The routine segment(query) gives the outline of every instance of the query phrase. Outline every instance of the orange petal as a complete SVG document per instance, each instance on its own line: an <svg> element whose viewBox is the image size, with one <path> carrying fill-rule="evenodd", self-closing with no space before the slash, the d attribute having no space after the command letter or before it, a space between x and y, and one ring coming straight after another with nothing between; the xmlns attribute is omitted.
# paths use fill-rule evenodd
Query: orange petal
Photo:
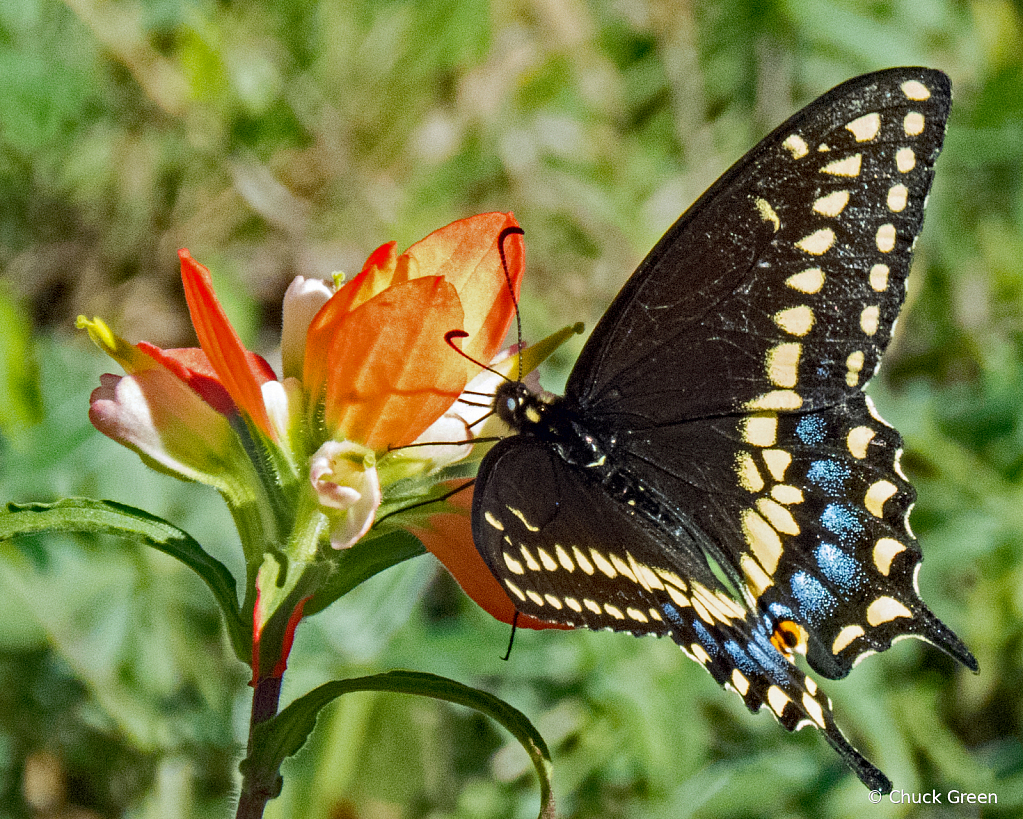
<svg viewBox="0 0 1023 819"><path fill-rule="evenodd" d="M136 346L156 361L163 364L202 398L211 407L226 416L236 414L238 409L214 370L205 352L199 348L162 349L146 342L139 342ZM274 380L275 376L269 364L258 354L248 351L249 366L265 376L263 380Z"/></svg>
<svg viewBox="0 0 1023 819"><path fill-rule="evenodd" d="M499 351L514 316L514 302L509 291L509 285L517 298L524 265L524 247L521 233L508 234L500 243L502 230L519 227L511 213L486 213L460 220L436 231L408 249L407 255L415 259L422 274L442 275L457 288L465 315L465 330L469 335L464 350L478 360L488 361ZM499 244L503 244L507 273L502 262Z"/></svg>
<svg viewBox="0 0 1023 819"><path fill-rule="evenodd" d="M473 601L499 621L512 624L515 614L515 606L473 545L469 513L472 499L471 489L452 496L447 503L456 507L455 511L441 513L431 516L428 524L408 527L430 552L435 555ZM519 628L542 629L570 629L567 625L545 622L521 613L516 624Z"/></svg>
<svg viewBox="0 0 1023 819"><path fill-rule="evenodd" d="M268 418L262 396L261 385L272 378L260 367L253 366L245 348L229 321L213 290L209 271L191 257L186 248L179 251L184 289L192 320L199 342L219 380L236 405L269 438L276 439Z"/></svg>
<svg viewBox="0 0 1023 819"><path fill-rule="evenodd" d="M394 285L337 321L334 335L326 354L325 422L333 435L362 443L377 451L411 443L455 401L467 382L465 361L444 340L446 332L462 328L462 310L454 287L439 277L426 277Z"/></svg>

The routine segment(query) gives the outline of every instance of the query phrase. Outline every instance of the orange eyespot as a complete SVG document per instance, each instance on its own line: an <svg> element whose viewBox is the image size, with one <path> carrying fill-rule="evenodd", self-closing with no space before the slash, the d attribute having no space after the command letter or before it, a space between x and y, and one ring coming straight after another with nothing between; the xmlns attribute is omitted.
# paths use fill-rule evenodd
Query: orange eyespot
<svg viewBox="0 0 1023 819"><path fill-rule="evenodd" d="M776 624L771 637L772 644L784 655L791 656L794 652L805 653L806 649L807 637L805 629L793 621L789 620L781 620Z"/></svg>

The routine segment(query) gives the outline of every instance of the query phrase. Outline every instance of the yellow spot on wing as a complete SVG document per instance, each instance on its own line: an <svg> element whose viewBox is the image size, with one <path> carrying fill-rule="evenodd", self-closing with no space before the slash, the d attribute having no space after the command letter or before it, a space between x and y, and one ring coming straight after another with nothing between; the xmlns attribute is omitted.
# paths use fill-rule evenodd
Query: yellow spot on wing
<svg viewBox="0 0 1023 819"><path fill-rule="evenodd" d="M795 246L802 251L810 255L821 255L825 253L833 246L836 236L834 231L829 228L821 228L806 236L795 243Z"/></svg>
<svg viewBox="0 0 1023 819"><path fill-rule="evenodd" d="M779 217L774 209L767 200L760 198L755 198L755 204L763 220L772 223L776 233L781 227L781 222Z"/></svg>
<svg viewBox="0 0 1023 819"><path fill-rule="evenodd" d="M597 602L591 599L584 599L583 603L586 607L589 610L593 613L599 615L603 613L602 610Z"/></svg>
<svg viewBox="0 0 1023 819"><path fill-rule="evenodd" d="M865 633L863 628L858 625L850 625L843 628L836 637L832 647L832 654L837 655L855 640L862 636Z"/></svg>
<svg viewBox="0 0 1023 819"><path fill-rule="evenodd" d="M821 215L829 217L837 217L844 209L848 203L850 198L850 191L846 190L838 190L819 198L813 204L813 211Z"/></svg>
<svg viewBox="0 0 1023 819"><path fill-rule="evenodd" d="M876 626L898 618L912 617L912 612L904 605L894 598L885 596L874 600L867 609L867 620L870 625Z"/></svg>
<svg viewBox="0 0 1023 819"><path fill-rule="evenodd" d="M508 508L511 513L521 521L523 525L528 531L533 532L539 531L539 527L534 526L529 523L524 514L524 513L517 509L509 506Z"/></svg>
<svg viewBox="0 0 1023 819"><path fill-rule="evenodd" d="M896 230L893 224L887 223L878 228L876 235L876 245L881 252L887 253L894 249L897 235Z"/></svg>
<svg viewBox="0 0 1023 819"><path fill-rule="evenodd" d="M539 594L534 591L530 590L526 590L526 596L534 603L539 607L543 607L544 603L543 599Z"/></svg>
<svg viewBox="0 0 1023 819"><path fill-rule="evenodd" d="M604 609L608 614L616 619L620 620L624 620L625 616L621 610L617 607L609 603L605 603Z"/></svg>
<svg viewBox="0 0 1023 819"><path fill-rule="evenodd" d="M792 134L783 141L782 146L788 150L794 159L799 159L807 155L809 151L808 146L804 139L797 134Z"/></svg>
<svg viewBox="0 0 1023 819"><path fill-rule="evenodd" d="M798 410L802 405L802 397L793 390L775 390L763 394L745 404L744 408L750 411L773 410Z"/></svg>
<svg viewBox="0 0 1023 819"><path fill-rule="evenodd" d="M538 554L543 568L547 571L556 571L558 567L557 562L542 548L538 548Z"/></svg>
<svg viewBox="0 0 1023 819"><path fill-rule="evenodd" d="M786 279L786 285L795 290L808 294L814 294L820 291L824 283L825 277L822 268L809 268L792 275Z"/></svg>
<svg viewBox="0 0 1023 819"><path fill-rule="evenodd" d="M815 723L822 729L826 727L824 719L823 707L808 693L804 693L802 699L803 708Z"/></svg>
<svg viewBox="0 0 1023 819"><path fill-rule="evenodd" d="M787 469L791 462L792 458L791 454L786 451L778 449L772 449L763 451L763 458L773 479L778 482L784 481L784 476Z"/></svg>
<svg viewBox="0 0 1023 819"><path fill-rule="evenodd" d="M632 565L635 573L641 584L648 590L663 590L664 586L656 574L650 567L635 560L631 554L629 554L630 565Z"/></svg>
<svg viewBox="0 0 1023 819"><path fill-rule="evenodd" d="M859 175L861 168L861 164L862 158L861 154L855 154L839 160L836 160L821 168L821 172L836 176L855 177Z"/></svg>
<svg viewBox="0 0 1023 819"><path fill-rule="evenodd" d="M800 533L800 528L790 512L777 502L769 498L761 497L756 502L756 506L761 515L768 520L774 529L781 533L795 536Z"/></svg>
<svg viewBox="0 0 1023 819"><path fill-rule="evenodd" d="M763 490L765 483L750 453L745 451L739 451L736 457L736 470L739 480L739 484L748 491L753 493L757 493Z"/></svg>
<svg viewBox="0 0 1023 819"><path fill-rule="evenodd" d="M520 575L525 573L525 570L521 562L512 557L509 553L503 552L504 561L509 570L516 574Z"/></svg>
<svg viewBox="0 0 1023 819"><path fill-rule="evenodd" d="M877 332L879 325L879 305L871 305L864 308L860 317L860 326L862 331L868 336L872 336Z"/></svg>
<svg viewBox="0 0 1023 819"><path fill-rule="evenodd" d="M776 387L794 388L798 382L798 365L803 346L797 342L785 342L776 345L768 351L766 359L766 370L769 379Z"/></svg>
<svg viewBox="0 0 1023 819"><path fill-rule="evenodd" d="M590 550L590 554L596 567L609 578L612 579L618 574L612 564L598 552L592 548Z"/></svg>
<svg viewBox="0 0 1023 819"><path fill-rule="evenodd" d="M880 573L888 577L893 559L900 553L907 548L904 544L892 538L883 537L878 540L875 545L873 555L875 565Z"/></svg>
<svg viewBox="0 0 1023 819"><path fill-rule="evenodd" d="M563 606L559 598L549 593L548 593L543 596L549 604L556 609L559 610L563 608Z"/></svg>
<svg viewBox="0 0 1023 819"><path fill-rule="evenodd" d="M778 533L762 516L752 509L745 509L741 516L741 527L747 543L754 555L769 575L773 575L776 569L782 553L782 544Z"/></svg>
<svg viewBox="0 0 1023 819"><path fill-rule="evenodd" d="M876 434L872 428L865 426L858 426L849 431L846 438L847 447L850 453L856 458L861 460L866 457L868 446Z"/></svg>
<svg viewBox="0 0 1023 819"><path fill-rule="evenodd" d="M905 209L908 202L908 188L902 184L896 184L889 189L887 197L887 207L893 212L900 212Z"/></svg>
<svg viewBox="0 0 1023 819"><path fill-rule="evenodd" d="M870 270L869 279L872 289L878 292L883 292L887 287L890 270L888 266L884 264L874 264Z"/></svg>
<svg viewBox="0 0 1023 819"><path fill-rule="evenodd" d="M785 332L793 336L802 337L809 333L814 324L814 312L807 304L781 310L774 314L773 319L776 325Z"/></svg>
<svg viewBox="0 0 1023 819"><path fill-rule="evenodd" d="M771 488L771 496L778 502L786 505L790 505L802 503L804 499L803 491L799 488L788 484L777 484Z"/></svg>
<svg viewBox="0 0 1023 819"><path fill-rule="evenodd" d="M876 482L869 487L866 493L864 503L869 512L876 517L883 518L883 509L884 503L896 493L897 489L896 485L886 480L882 480Z"/></svg>
<svg viewBox="0 0 1023 819"><path fill-rule="evenodd" d="M674 603L680 607L686 607L691 605L689 599L679 590L674 585L670 584L665 587L665 588Z"/></svg>
<svg viewBox="0 0 1023 819"><path fill-rule="evenodd" d="M694 609L700 618L709 625L713 625L714 619L702 601L693 596L691 603Z"/></svg>
<svg viewBox="0 0 1023 819"><path fill-rule="evenodd" d="M925 121L922 114L915 111L911 111L905 115L903 126L907 136L918 136L924 129Z"/></svg>
<svg viewBox="0 0 1023 819"><path fill-rule="evenodd" d="M617 555L611 552L609 555L611 563L620 574L626 577L634 583L638 584L638 581L635 575L629 566Z"/></svg>
<svg viewBox="0 0 1023 819"><path fill-rule="evenodd" d="M484 517L487 523L494 528L500 531L504 531L505 528L502 522L497 518L488 510L485 513Z"/></svg>
<svg viewBox="0 0 1023 819"><path fill-rule="evenodd" d="M678 575L672 571L660 568L655 568L655 572L667 583L673 585L684 592L688 587L685 581Z"/></svg>
<svg viewBox="0 0 1023 819"><path fill-rule="evenodd" d="M930 98L931 94L928 88L920 82L916 80L906 80L900 87L907 98L916 101L922 101Z"/></svg>
<svg viewBox="0 0 1023 819"><path fill-rule="evenodd" d="M567 552L560 544L555 544L555 553L560 564L566 571L571 572L575 570L575 566Z"/></svg>
<svg viewBox="0 0 1023 819"><path fill-rule="evenodd" d="M526 566L532 571L540 571L540 565L524 545L520 545L520 551L526 563Z"/></svg>
<svg viewBox="0 0 1023 819"><path fill-rule="evenodd" d="M745 697L749 689L749 680L744 676L740 670L736 668L732 671L731 681L736 690L741 696Z"/></svg>
<svg viewBox="0 0 1023 819"><path fill-rule="evenodd" d="M872 140L877 134L880 128L881 123L880 116L877 112L873 112L864 115L850 122L845 126L854 136L857 141L862 142Z"/></svg>
<svg viewBox="0 0 1023 819"><path fill-rule="evenodd" d="M915 153L910 147L902 147L896 153L896 165L898 170L902 173L907 173L915 168Z"/></svg>
<svg viewBox="0 0 1023 819"><path fill-rule="evenodd" d="M846 381L848 386L853 387L857 385L859 381L859 375L864 365L865 357L862 351L856 350L847 357L846 364L847 368Z"/></svg>
<svg viewBox="0 0 1023 819"><path fill-rule="evenodd" d="M566 597L565 600L566 605L575 612L580 613L582 610L582 606L576 598L572 597Z"/></svg>
<svg viewBox="0 0 1023 819"><path fill-rule="evenodd" d="M784 711L786 704L791 701L787 694L777 685L772 685L767 692L767 702L772 711L780 718Z"/></svg>
<svg viewBox="0 0 1023 819"><path fill-rule="evenodd" d="M521 589L518 588L513 582L508 579L505 579L504 582L506 586L520 601L526 601L526 596Z"/></svg>
<svg viewBox="0 0 1023 819"><path fill-rule="evenodd" d="M769 447L775 443L777 431L777 416L770 414L747 416L743 422L740 433L744 442L759 447Z"/></svg>
<svg viewBox="0 0 1023 819"><path fill-rule="evenodd" d="M740 559L740 566L746 578L748 587L754 597L758 597L768 588L773 585L773 581L755 559L748 554L743 554Z"/></svg>
<svg viewBox="0 0 1023 819"><path fill-rule="evenodd" d="M572 546L572 552L576 559L576 561L584 573L591 576L595 573L595 568L585 554L582 553L577 546Z"/></svg>

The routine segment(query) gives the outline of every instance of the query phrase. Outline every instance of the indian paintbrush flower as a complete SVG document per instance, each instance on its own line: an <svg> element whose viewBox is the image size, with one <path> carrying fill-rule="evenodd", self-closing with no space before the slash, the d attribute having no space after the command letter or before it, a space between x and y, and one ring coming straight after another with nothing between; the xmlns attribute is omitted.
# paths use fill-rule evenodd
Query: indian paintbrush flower
<svg viewBox="0 0 1023 819"><path fill-rule="evenodd" d="M281 377L258 355L245 349L214 293L210 273L185 250L180 251L183 285L200 347L166 350L144 342L133 345L115 335L102 320L79 318L78 325L125 370L125 376L105 375L91 397L90 419L99 431L136 451L149 466L182 479L210 484L222 493L238 526L248 569L244 609L253 613L253 675L280 676L302 608L329 572L330 550L344 550L363 538L384 510L443 494L446 468L470 455L476 425L487 413L478 400L458 401L474 376L481 389L496 377L471 362L493 360L512 322L523 265L522 237L511 214L489 213L454 222L397 255L393 241L375 250L356 277L339 286L298 277L284 298ZM387 525L411 529L442 561L477 602L501 620L510 621L515 611L471 544L465 497L390 518ZM274 651L261 644L269 632L276 633ZM540 622L520 621L520 625L544 627ZM464 356L451 348L460 341Z"/></svg>

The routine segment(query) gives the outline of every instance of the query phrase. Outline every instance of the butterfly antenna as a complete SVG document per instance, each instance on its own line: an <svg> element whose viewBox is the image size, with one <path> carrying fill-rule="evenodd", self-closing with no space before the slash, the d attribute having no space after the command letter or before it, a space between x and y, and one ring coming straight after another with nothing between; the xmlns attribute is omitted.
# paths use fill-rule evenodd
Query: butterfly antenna
<svg viewBox="0 0 1023 819"><path fill-rule="evenodd" d="M462 339L468 337L469 333L460 329L446 331L444 337L445 341L457 354L486 371L498 376L505 380L510 380L506 376L484 363L474 358L454 344L454 339ZM474 393L476 395L483 395L483 393Z"/></svg>
<svg viewBox="0 0 1023 819"><path fill-rule="evenodd" d="M504 228L498 236L498 247L509 295L512 301L516 323L517 343L517 348L521 350L523 338L521 316L518 301L510 274L505 251L505 242L510 235L524 235L524 230L519 226ZM521 358L519 358L517 381L521 381L522 377L521 366Z"/></svg>
<svg viewBox="0 0 1023 819"><path fill-rule="evenodd" d="M519 611L515 610L513 617L511 633L510 636L508 646L506 653L502 658L502 660L507 661L509 660L513 645L517 629L517 621L519 617Z"/></svg>
<svg viewBox="0 0 1023 819"><path fill-rule="evenodd" d="M384 521L393 516L406 513L410 510L433 504L442 502L474 485L476 479L471 479L451 490L437 497L413 503L407 506L392 511L383 515L376 519L372 525L375 528Z"/></svg>
<svg viewBox="0 0 1023 819"><path fill-rule="evenodd" d="M503 229L498 237L498 247L503 271L509 296L512 301L516 323L517 345L520 350L522 346L522 332L521 317L518 303L510 273L505 248L505 242L510 235L524 235L524 231L518 226ZM507 381L511 379L484 363L474 358L454 344L454 340L468 337L469 333L461 329L455 329L445 333L444 338L449 347L461 356L484 370L496 375ZM518 363L518 376L516 380L521 381L521 357Z"/></svg>

